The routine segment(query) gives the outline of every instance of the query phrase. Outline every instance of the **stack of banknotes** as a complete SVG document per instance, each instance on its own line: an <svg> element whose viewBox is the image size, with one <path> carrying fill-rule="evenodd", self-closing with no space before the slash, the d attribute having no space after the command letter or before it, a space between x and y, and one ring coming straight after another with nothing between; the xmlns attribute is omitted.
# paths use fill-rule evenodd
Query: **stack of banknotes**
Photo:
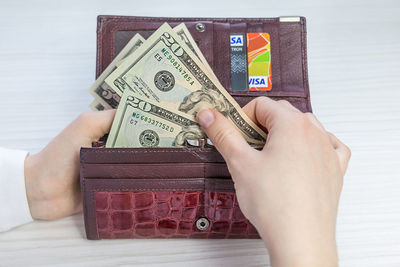
<svg viewBox="0 0 400 267"><path fill-rule="evenodd" d="M133 37L88 90L95 98L90 107L95 110L118 108L107 140L106 147L168 147L193 145L200 140L207 140L205 134L201 129L195 118L198 111L207 108L217 109L235 125L249 144L253 146L262 146L266 139L266 133L248 118L241 108L219 82L184 23L172 28L166 22L146 40L138 34Z"/></svg>

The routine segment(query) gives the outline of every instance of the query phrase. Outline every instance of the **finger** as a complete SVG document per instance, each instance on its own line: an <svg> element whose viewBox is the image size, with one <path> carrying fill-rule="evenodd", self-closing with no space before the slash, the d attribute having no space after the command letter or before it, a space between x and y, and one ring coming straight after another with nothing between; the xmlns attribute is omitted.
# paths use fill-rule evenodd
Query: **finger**
<svg viewBox="0 0 400 267"><path fill-rule="evenodd" d="M197 119L202 128L205 132L214 145L224 158L227 163L231 162L241 157L246 153L251 153L253 149L250 147L244 138L233 124L219 112L215 110L211 109L205 109L197 113Z"/></svg>
<svg viewBox="0 0 400 267"><path fill-rule="evenodd" d="M244 111L250 119L264 127L270 132L272 128L276 123L283 123L281 124L288 123L286 119L292 112L286 104L282 104L267 97L258 97L250 102L245 106L243 108Z"/></svg>
<svg viewBox="0 0 400 267"><path fill-rule="evenodd" d="M110 109L112 110L97 111L85 112L80 115L76 120L74 125L78 125L73 127L80 135L83 132L93 141L97 140L105 134L109 132L115 115L116 109Z"/></svg>
<svg viewBox="0 0 400 267"><path fill-rule="evenodd" d="M265 132L269 131L257 120L255 109L256 107L257 98L255 99L254 99L241 108L251 121L252 121Z"/></svg>
<svg viewBox="0 0 400 267"><path fill-rule="evenodd" d="M328 135L331 143L333 146L338 156L339 160L339 161L343 175L346 172L351 155L351 150L336 137L336 136L329 132L327 132Z"/></svg>
<svg viewBox="0 0 400 267"><path fill-rule="evenodd" d="M256 102L260 102L258 101L266 102L261 98L267 98L265 97L261 97L254 99L248 103L243 107L244 112L254 121L256 121L256 115L254 111L257 104L260 104ZM299 110L286 100L281 100L275 101L271 99L270 100L275 102L284 107L288 110L299 113L301 113L301 111Z"/></svg>
<svg viewBox="0 0 400 267"><path fill-rule="evenodd" d="M262 125L257 121L255 110L257 103L255 102L259 101L258 98L256 98L252 100L244 106L243 105L242 109L251 120L258 125Z"/></svg>

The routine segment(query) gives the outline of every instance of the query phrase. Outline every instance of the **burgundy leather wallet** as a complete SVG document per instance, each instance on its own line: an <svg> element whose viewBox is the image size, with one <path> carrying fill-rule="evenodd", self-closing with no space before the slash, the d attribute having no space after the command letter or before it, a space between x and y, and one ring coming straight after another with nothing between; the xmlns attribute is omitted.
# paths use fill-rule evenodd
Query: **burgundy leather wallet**
<svg viewBox="0 0 400 267"><path fill-rule="evenodd" d="M254 227L243 215L238 204L232 180L222 156L212 147L165 148L103 148L100 142L89 148L82 148L80 156L80 173L86 233L88 239L135 238L260 238ZM268 96L274 99L285 99L304 112L311 112L308 83L306 49L306 22L304 17L258 18L165 18L143 17L99 16L97 30L97 77L101 73L131 38L139 32L145 39L166 21L173 27L184 22L219 80L225 88L241 106L258 96ZM232 90L231 56L231 36L249 33L268 33L270 38L271 82L273 87L269 90L258 91L244 90Z"/></svg>

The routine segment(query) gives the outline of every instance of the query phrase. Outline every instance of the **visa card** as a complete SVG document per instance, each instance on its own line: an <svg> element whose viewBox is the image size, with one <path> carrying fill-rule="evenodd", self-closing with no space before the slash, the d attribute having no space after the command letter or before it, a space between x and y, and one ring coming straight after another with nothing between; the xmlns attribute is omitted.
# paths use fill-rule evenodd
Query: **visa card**
<svg viewBox="0 0 400 267"><path fill-rule="evenodd" d="M241 33L231 34L230 37L231 59L231 69L232 87L232 91L248 91L247 63L246 54L246 41L245 34Z"/></svg>
<svg viewBox="0 0 400 267"><path fill-rule="evenodd" d="M249 91L267 91L271 90L272 86L271 71L271 50L270 37L269 33L247 33L247 50L248 72L248 85Z"/></svg>

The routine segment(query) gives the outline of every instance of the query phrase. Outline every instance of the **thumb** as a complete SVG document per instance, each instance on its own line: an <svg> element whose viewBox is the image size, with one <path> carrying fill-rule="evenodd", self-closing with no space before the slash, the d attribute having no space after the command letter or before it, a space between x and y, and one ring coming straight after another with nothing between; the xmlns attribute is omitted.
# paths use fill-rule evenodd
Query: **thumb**
<svg viewBox="0 0 400 267"><path fill-rule="evenodd" d="M94 130L95 130L94 134L97 134L96 139L96 140L103 136L104 135L110 132L110 129L113 123L114 118L116 113L116 109L109 109L111 110L95 111L93 112L95 117L96 115L98 118L96 126Z"/></svg>
<svg viewBox="0 0 400 267"><path fill-rule="evenodd" d="M258 97L249 102L246 106L243 107L243 110L246 114L251 120L256 122L267 129L271 136L271 129L277 124L277 126L283 126L289 124L291 120L289 120L290 116L294 113L300 112L289 103L290 102L280 100L278 101L273 100L267 97Z"/></svg>
<svg viewBox="0 0 400 267"><path fill-rule="evenodd" d="M216 110L212 109L204 109L197 113L197 119L202 128L210 139L214 145L224 158L227 163L244 155L244 153L248 153L252 151L252 149L248 144L235 126L229 120Z"/></svg>
<svg viewBox="0 0 400 267"><path fill-rule="evenodd" d="M110 109L112 110L96 111L84 112L69 126L78 136L83 134L91 140L93 141L97 140L105 134L109 132L115 115L116 109Z"/></svg>

